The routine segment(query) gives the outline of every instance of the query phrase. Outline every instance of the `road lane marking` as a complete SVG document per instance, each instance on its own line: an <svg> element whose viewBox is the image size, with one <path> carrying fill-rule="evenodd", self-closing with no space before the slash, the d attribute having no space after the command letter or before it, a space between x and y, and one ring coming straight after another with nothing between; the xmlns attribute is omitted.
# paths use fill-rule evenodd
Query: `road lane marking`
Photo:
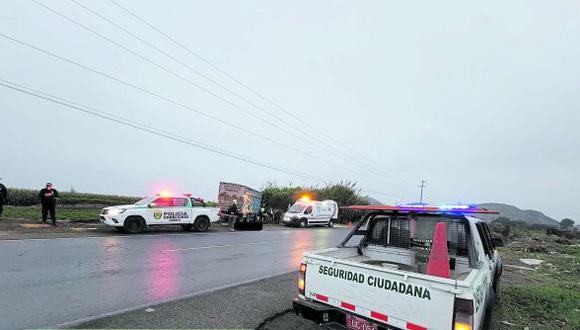
<svg viewBox="0 0 580 330"><path fill-rule="evenodd" d="M198 250L207 249L218 248L235 247L244 246L257 245L270 244L275 243L280 241L266 241L264 242L258 242L246 243L236 244L220 245L206 246L200 247L184 248L178 249L162 250L162 252L170 252L187 251Z"/></svg>

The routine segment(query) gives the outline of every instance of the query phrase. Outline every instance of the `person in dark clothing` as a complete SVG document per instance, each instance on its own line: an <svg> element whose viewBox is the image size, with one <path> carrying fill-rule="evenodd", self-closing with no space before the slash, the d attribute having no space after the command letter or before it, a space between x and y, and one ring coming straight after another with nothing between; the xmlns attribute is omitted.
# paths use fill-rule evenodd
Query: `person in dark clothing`
<svg viewBox="0 0 580 330"><path fill-rule="evenodd" d="M237 201L235 200L233 200L233 202L227 211L228 215L228 227L231 229L233 229L238 216L238 212Z"/></svg>
<svg viewBox="0 0 580 330"><path fill-rule="evenodd" d="M0 184L0 218L2 215L3 211L5 202L7 201L8 195L8 191L6 187L1 183ZM1 178L0 178L1 181L3 179Z"/></svg>
<svg viewBox="0 0 580 330"><path fill-rule="evenodd" d="M42 220L45 224L49 213L52 221L53 226L56 226L56 217L55 215L56 201L58 197L58 191L55 189L53 189L53 185L51 183L47 183L45 188L40 190L39 195L41 200L42 212Z"/></svg>

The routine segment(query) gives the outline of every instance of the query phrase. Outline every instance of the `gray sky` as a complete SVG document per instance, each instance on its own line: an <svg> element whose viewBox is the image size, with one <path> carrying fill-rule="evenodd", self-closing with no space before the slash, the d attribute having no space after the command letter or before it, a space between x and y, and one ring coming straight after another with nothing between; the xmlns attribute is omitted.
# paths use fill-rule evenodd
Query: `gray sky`
<svg viewBox="0 0 580 330"><path fill-rule="evenodd" d="M69 0L42 2L239 106L253 117L83 29L31 1L3 0L0 6L0 32L71 59L261 135L248 134L0 37L0 78L5 79L167 131L218 148L311 177L306 179L241 162L84 114L0 86L0 124L2 146L0 175L8 186L40 188L48 179L63 190L138 195L152 193L161 186L215 200L219 180L238 182L258 188L270 180L279 184L308 185L345 179L357 181L371 195L387 203L417 201L419 180L428 179L427 200L434 203L498 201L540 210L555 218L569 217L580 220L575 204L580 192L578 173L580 166L580 42L580 4L576 1L490 1L483 3L456 1L419 2L369 1L116 1L300 118L292 118L164 38L108 1L76 0L118 24L284 121L278 120L136 40ZM279 128L255 119L261 117ZM336 147L322 146L318 139Z"/></svg>

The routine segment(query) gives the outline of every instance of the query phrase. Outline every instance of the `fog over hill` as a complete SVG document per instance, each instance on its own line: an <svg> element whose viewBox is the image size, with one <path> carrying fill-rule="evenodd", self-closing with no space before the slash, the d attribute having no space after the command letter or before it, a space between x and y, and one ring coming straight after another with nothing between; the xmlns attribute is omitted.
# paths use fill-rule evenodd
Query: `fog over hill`
<svg viewBox="0 0 580 330"><path fill-rule="evenodd" d="M485 208L491 210L499 211L501 216L509 218L514 221L523 221L530 225L538 225L559 226L559 221L552 218L539 211L535 210L522 210L512 205L500 203L491 202L489 203L485 203L479 204L479 207Z"/></svg>

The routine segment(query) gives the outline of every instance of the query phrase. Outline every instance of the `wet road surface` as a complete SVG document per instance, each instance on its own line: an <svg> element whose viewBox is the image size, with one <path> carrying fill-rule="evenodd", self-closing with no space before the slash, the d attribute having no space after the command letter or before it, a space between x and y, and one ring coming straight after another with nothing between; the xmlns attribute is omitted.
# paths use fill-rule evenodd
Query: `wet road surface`
<svg viewBox="0 0 580 330"><path fill-rule="evenodd" d="M114 313L217 289L258 279L265 278L296 270L303 252L337 245L346 234L346 229L313 228L299 229L289 228L280 230L270 230L258 232L216 232L181 234L163 234L124 236L48 239L8 240L0 241L0 317L3 329L16 329L60 326Z"/></svg>

